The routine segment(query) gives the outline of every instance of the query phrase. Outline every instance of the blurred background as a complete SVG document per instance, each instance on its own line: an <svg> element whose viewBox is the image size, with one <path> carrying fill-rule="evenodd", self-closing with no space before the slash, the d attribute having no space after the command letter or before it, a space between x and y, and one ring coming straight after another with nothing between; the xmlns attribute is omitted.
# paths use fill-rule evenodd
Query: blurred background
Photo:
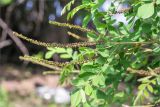
<svg viewBox="0 0 160 107"><path fill-rule="evenodd" d="M73 38L67 35L67 29L49 25L48 22L50 20L54 20L60 22L66 22L66 15L61 16L61 12L63 8L69 1L67 0L0 0L0 107L62 107L67 107L70 102L70 95L69 97L70 86L59 86L58 81L59 78L58 75L42 75L42 71L47 70L47 68L29 63L24 62L19 59L19 56L28 55L35 55L39 57L44 57L44 55L47 50L43 47L37 46L22 40L12 35L12 31L15 31L24 35L31 38L42 41L49 42L65 43L72 42L77 42ZM77 15L74 19L69 21L69 23L81 25L81 17ZM54 55L50 60L61 61L58 55ZM80 2L79 0L74 6Z"/></svg>

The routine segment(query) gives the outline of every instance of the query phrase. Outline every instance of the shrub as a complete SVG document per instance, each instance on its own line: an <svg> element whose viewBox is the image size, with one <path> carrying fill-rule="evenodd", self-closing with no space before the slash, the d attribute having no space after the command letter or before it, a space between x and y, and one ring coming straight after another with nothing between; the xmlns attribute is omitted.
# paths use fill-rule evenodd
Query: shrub
<svg viewBox="0 0 160 107"><path fill-rule="evenodd" d="M78 30L86 33L87 38L87 42L67 44L46 43L30 39L18 33L13 34L17 36L30 42L39 45L49 48L45 58L49 58L55 53L60 53L62 58L69 58L73 60L70 62L62 63L49 61L29 56L20 57L21 59L29 61L43 65L53 69L60 70L61 78L61 83L62 83L69 78L74 88L71 94L71 105L74 107L78 106L89 107L97 107L101 106L104 107L132 105L136 106L139 105L153 106L158 104L160 102L159 98L160 89L159 91L160 77L159 75L160 71L160 12L160 0L123 0L119 1L120 5L128 4L128 7L120 9L113 3L117 2L116 0L112 1L110 8L106 11L101 11L101 6L104 4L105 0L81 0L82 4L76 7L70 11L71 7L76 1L72 0L63 9L62 13L68 12L67 17L68 20L73 17L77 13L83 9L83 20L82 27L65 23L61 23L52 21L49 21L49 23L57 26L66 27L70 29ZM115 14L124 14L128 24L121 22L117 22L114 18ZM96 29L87 29L88 23L93 23ZM78 38L82 37L75 34L71 36ZM78 48L78 51L76 51L72 48ZM59 66L63 68L54 67ZM136 91L134 90L139 89Z"/></svg>

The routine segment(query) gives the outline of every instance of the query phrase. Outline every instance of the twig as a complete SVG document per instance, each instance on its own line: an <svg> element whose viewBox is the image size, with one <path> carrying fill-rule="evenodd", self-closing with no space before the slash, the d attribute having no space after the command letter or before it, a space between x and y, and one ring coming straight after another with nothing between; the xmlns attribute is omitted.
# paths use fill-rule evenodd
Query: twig
<svg viewBox="0 0 160 107"><path fill-rule="evenodd" d="M14 35L29 42L40 46L49 47L55 47L66 48L64 47L69 48L67 47L73 48L77 47L92 46L96 46L94 45L105 43L103 41L93 42L85 42L71 43L67 44L53 43L47 43L35 40L27 37L21 34L16 33L18 32L13 32ZM149 42L151 41L147 42L108 42L108 43L116 45L135 45L148 44L157 43L153 41L154 42Z"/></svg>
<svg viewBox="0 0 160 107"><path fill-rule="evenodd" d="M24 56L22 57L21 55L20 59L22 60L29 61L36 64L43 65L41 66L47 67L54 70L60 71L62 69L56 66L55 65L53 62L45 60L39 58L28 56Z"/></svg>
<svg viewBox="0 0 160 107"><path fill-rule="evenodd" d="M143 105L131 106L123 104L122 107L154 107L154 105Z"/></svg>
<svg viewBox="0 0 160 107"><path fill-rule="evenodd" d="M134 73L140 76L149 76L159 74L160 74L160 67L156 67L158 68L153 69L151 73L151 71L139 70L135 70L131 68L127 68L127 71L130 73ZM155 73L156 74L154 74L154 73Z"/></svg>
<svg viewBox="0 0 160 107"><path fill-rule="evenodd" d="M70 47L71 48L79 47L90 46L94 46L98 44L99 44L103 43L101 41L97 42L85 42L71 43L66 44L54 43L47 43L32 39L25 36L21 34L16 33L18 32L13 32L14 35L22 39L34 44L45 47L55 47L66 48Z"/></svg>
<svg viewBox="0 0 160 107"><path fill-rule="evenodd" d="M7 36L7 29L3 29L2 31L2 35L0 39L0 41L2 41L6 40Z"/></svg>
<svg viewBox="0 0 160 107"><path fill-rule="evenodd" d="M94 57L91 59L87 59L74 61L68 62L58 62L50 61L43 59L31 56L30 56L24 55L26 56L20 56L20 59L23 60L32 62L37 64L41 65L45 64L43 65L47 67L48 66L50 66L50 69L53 65L53 67L56 66L61 67L72 64L72 65L76 65L86 63L90 61L92 61L96 59L96 57Z"/></svg>
<svg viewBox="0 0 160 107"><path fill-rule="evenodd" d="M81 26L69 24L70 23L62 23L54 21L49 21L49 25L50 24L62 27L66 27L71 29L75 29L79 30L83 32L90 32L96 34L98 36L99 35L103 35L93 30L86 28L81 27Z"/></svg>
<svg viewBox="0 0 160 107"><path fill-rule="evenodd" d="M59 71L44 71L43 74L46 75L52 74L55 75L60 75L62 73ZM71 72L74 74L78 74L80 72L77 70Z"/></svg>
<svg viewBox="0 0 160 107"><path fill-rule="evenodd" d="M86 41L88 41L88 39L84 37L82 37L76 34L71 32L67 32L68 34L69 35L79 40Z"/></svg>
<svg viewBox="0 0 160 107"><path fill-rule="evenodd" d="M6 40L1 42L0 43L0 49L7 46L11 44L13 42L10 40Z"/></svg>
<svg viewBox="0 0 160 107"><path fill-rule="evenodd" d="M134 42L130 41L132 42L107 42L109 43L117 45L124 45L122 44L126 45L124 44L133 45L137 45L140 44L138 45L144 44L148 44L157 43L155 42L150 42L152 41L144 42Z"/></svg>
<svg viewBox="0 0 160 107"><path fill-rule="evenodd" d="M22 43L20 39L14 36L12 30L8 28L7 24L0 18L0 26L2 29L7 31L7 33L10 37L16 44L24 55L29 55L29 53L27 49L23 43Z"/></svg>

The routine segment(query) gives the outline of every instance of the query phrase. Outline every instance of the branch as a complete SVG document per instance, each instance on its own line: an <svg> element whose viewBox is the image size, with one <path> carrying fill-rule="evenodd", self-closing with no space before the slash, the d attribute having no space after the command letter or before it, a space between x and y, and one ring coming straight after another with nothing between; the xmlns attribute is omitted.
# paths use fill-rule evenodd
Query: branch
<svg viewBox="0 0 160 107"><path fill-rule="evenodd" d="M103 42L85 42L71 43L67 44L53 43L47 43L32 39L25 36L21 34L19 34L15 32L13 32L14 35L22 39L34 44L45 47L55 47L66 48L70 48L68 47L72 48L79 47L90 46L94 46L101 43Z"/></svg>
<svg viewBox="0 0 160 107"><path fill-rule="evenodd" d="M29 61L33 63L38 64L51 69L59 71L61 70L61 68L54 66L57 64L50 61L44 60L39 58L28 56L24 55L26 56L21 56L20 59L22 60Z"/></svg>
<svg viewBox="0 0 160 107"><path fill-rule="evenodd" d="M90 61L92 61L96 59L96 57L94 57L91 59L85 59L81 61L81 60L74 61L68 62L64 62L60 63L62 62L58 62L50 61L46 60L31 56L24 55L26 56L20 56L20 58L21 60L30 61L30 62L45 66L49 68L52 68L57 70L59 69L54 67L56 66L63 67L64 66L72 64L73 65L86 63Z"/></svg>
<svg viewBox="0 0 160 107"><path fill-rule="evenodd" d="M76 34L71 32L67 32L68 34L69 35L79 40L86 41L88 41L88 39L84 37L82 37Z"/></svg>
<svg viewBox="0 0 160 107"><path fill-rule="evenodd" d="M67 23L61 23L54 21L49 21L49 25L50 24L62 27L66 27L71 29L75 29L79 30L83 32L88 32L93 33L97 35L101 35L101 34L93 30L86 28L82 28L81 26L69 24Z"/></svg>
<svg viewBox="0 0 160 107"><path fill-rule="evenodd" d="M0 18L0 26L4 31L5 29L7 33L10 37L16 44L24 55L29 55L29 53L27 49L23 43L22 43L20 39L14 36L12 30L9 28L8 27L6 23Z"/></svg>
<svg viewBox="0 0 160 107"><path fill-rule="evenodd" d="M11 44L13 42L10 40L7 40L0 42L0 49Z"/></svg>
<svg viewBox="0 0 160 107"><path fill-rule="evenodd" d="M60 75L62 73L59 71L44 71L43 74L46 75L52 74L55 75ZM78 74L80 72L77 70L71 72L74 74Z"/></svg>
<svg viewBox="0 0 160 107"><path fill-rule="evenodd" d="M152 70L147 71L143 70L135 70L131 68L127 68L127 72L137 74L139 76L153 76L157 74L160 74L160 67L158 67Z"/></svg>

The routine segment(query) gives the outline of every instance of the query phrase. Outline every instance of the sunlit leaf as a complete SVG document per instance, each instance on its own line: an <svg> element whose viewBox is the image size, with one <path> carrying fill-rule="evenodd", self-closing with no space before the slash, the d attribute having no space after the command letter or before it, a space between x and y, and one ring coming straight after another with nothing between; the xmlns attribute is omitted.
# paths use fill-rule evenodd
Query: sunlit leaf
<svg viewBox="0 0 160 107"><path fill-rule="evenodd" d="M147 3L149 4L144 4L138 8L138 12L137 15L141 18L145 19L151 17L154 13L154 4L152 3Z"/></svg>

